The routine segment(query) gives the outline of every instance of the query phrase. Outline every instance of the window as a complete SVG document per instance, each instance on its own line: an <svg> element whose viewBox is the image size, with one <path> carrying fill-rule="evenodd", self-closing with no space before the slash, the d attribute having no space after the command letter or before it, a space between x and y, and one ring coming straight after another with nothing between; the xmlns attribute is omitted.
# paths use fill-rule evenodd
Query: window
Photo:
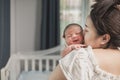
<svg viewBox="0 0 120 80"><path fill-rule="evenodd" d="M84 23L86 19L87 14L88 16L89 9L91 2L90 0L60 0L60 31L61 29L60 34L61 34L60 37L61 41L61 45L63 45L65 43L62 37L63 33L63 31L67 24L68 25L70 23L77 23L81 25L83 27L84 27Z"/></svg>

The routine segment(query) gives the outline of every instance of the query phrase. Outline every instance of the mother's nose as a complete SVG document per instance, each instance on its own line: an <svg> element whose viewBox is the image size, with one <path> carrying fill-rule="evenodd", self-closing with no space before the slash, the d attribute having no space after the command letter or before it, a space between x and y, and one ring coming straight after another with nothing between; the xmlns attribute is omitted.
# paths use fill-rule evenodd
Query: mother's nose
<svg viewBox="0 0 120 80"><path fill-rule="evenodd" d="M83 35L85 35L85 28L83 31Z"/></svg>

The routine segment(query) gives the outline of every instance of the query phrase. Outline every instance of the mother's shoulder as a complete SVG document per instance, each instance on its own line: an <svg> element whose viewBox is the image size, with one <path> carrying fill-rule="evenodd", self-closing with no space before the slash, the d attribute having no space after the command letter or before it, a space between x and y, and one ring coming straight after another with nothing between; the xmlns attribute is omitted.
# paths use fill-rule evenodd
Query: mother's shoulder
<svg viewBox="0 0 120 80"><path fill-rule="evenodd" d="M101 53L101 54L104 53L110 53L108 54L113 53L120 53L120 50L116 49L105 49L99 48L101 49L93 49L93 51L95 54L98 53L96 54Z"/></svg>

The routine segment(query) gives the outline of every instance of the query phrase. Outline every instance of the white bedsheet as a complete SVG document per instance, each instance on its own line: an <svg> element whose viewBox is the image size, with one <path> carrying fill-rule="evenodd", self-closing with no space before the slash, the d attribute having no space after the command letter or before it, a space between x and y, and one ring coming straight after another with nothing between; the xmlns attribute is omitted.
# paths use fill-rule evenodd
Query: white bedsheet
<svg viewBox="0 0 120 80"><path fill-rule="evenodd" d="M22 72L18 80L48 80L48 78L50 74L50 72L46 72L34 71L30 71L28 72Z"/></svg>

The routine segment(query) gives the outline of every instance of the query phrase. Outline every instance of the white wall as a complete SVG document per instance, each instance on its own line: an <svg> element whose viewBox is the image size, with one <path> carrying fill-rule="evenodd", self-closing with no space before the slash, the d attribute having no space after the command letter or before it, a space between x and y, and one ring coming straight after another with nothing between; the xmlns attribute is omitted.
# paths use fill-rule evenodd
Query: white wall
<svg viewBox="0 0 120 80"><path fill-rule="evenodd" d="M34 51L39 49L40 41L40 23L41 15L40 17L41 11L41 3L40 1L42 0L11 0L11 53L14 53L26 51Z"/></svg>

